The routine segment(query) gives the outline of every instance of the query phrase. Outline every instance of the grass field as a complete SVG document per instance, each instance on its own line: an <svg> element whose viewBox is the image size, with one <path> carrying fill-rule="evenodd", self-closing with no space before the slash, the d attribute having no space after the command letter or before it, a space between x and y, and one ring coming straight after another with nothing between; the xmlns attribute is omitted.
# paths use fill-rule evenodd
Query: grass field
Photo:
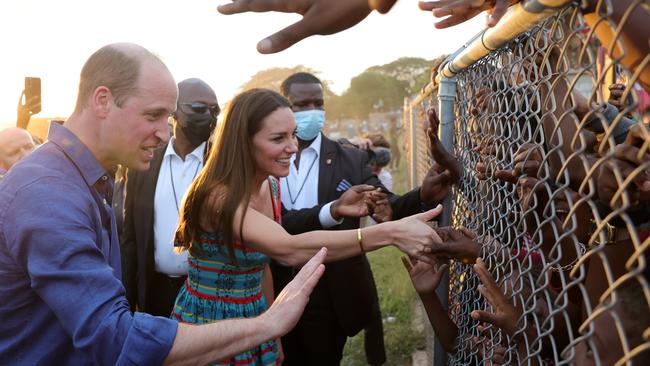
<svg viewBox="0 0 650 366"><path fill-rule="evenodd" d="M413 315L413 304L417 299L417 295L410 284L410 280L400 260L401 252L393 248L388 248L367 254L371 264L378 290L382 315L384 322L384 336L387 358L386 365L411 365L411 355L415 350L424 348L425 335L412 329ZM363 330L355 337L348 339L344 353L342 365L349 366L355 366L368 365L364 356ZM392 321L387 321L390 317Z"/></svg>
<svg viewBox="0 0 650 366"><path fill-rule="evenodd" d="M378 291L384 327L384 336L387 358L385 365L396 366L411 365L411 356L414 351L425 347L425 337L424 332L414 330L412 326L414 302L419 301L400 259L402 255L397 249L391 247L370 253L367 255L372 268ZM364 350L363 330L355 337L348 339L344 353L342 365L347 366L358 366L367 365ZM394 183L394 192L403 193L408 190L407 185L406 162L402 160L401 169L392 172Z"/></svg>

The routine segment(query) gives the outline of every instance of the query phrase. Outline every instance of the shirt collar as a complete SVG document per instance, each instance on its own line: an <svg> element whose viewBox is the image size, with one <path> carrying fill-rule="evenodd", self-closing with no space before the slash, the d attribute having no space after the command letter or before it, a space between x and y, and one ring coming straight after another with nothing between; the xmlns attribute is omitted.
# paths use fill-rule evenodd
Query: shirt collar
<svg viewBox="0 0 650 366"><path fill-rule="evenodd" d="M204 141L191 152L188 154L195 157L199 160L198 161L202 163L204 158L204 153L207 142ZM169 142L165 151L164 156L164 157L171 156L176 156L180 157L176 152L173 147L173 142L176 140L172 137Z"/></svg>
<svg viewBox="0 0 650 366"><path fill-rule="evenodd" d="M317 158L320 156L321 147L322 139L322 133L319 133L315 139L312 142L306 149L312 149L315 151Z"/></svg>
<svg viewBox="0 0 650 366"><path fill-rule="evenodd" d="M54 144L60 147L69 158L78 168L88 184L93 185L101 178L108 175L106 169L101 165L97 159L83 142L71 131L59 122L53 121L50 125L48 133L48 140Z"/></svg>

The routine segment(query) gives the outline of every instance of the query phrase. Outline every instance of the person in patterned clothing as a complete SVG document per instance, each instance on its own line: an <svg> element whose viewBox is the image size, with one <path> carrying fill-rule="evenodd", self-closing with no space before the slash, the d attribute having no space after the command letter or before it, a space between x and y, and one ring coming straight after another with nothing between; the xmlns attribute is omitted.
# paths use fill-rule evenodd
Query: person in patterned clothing
<svg viewBox="0 0 650 366"><path fill-rule="evenodd" d="M393 244L410 256L429 261L427 255L433 245L442 241L425 222L440 214L441 206L423 213L362 229L334 231L313 231L291 236L280 226L281 204L278 177L288 175L291 155L297 151L295 120L288 101L278 93L264 89L253 89L237 95L227 108L224 120L218 127L216 141L202 170L190 187L184 201L176 234L176 245L188 249L188 278L179 293L171 317L181 322L203 324L222 319L255 317L263 313L274 300L271 275L268 265L270 257L288 266L298 266L304 263L324 245L328 250L327 261L344 259ZM231 358L219 361L218 365L266 365L281 364L282 356L278 342L269 341ZM374 187L363 185L352 187L346 197L327 207L338 215L362 216L367 213L366 201L373 199ZM324 206L317 206L289 213L305 217L305 227L318 229L318 217Z"/></svg>

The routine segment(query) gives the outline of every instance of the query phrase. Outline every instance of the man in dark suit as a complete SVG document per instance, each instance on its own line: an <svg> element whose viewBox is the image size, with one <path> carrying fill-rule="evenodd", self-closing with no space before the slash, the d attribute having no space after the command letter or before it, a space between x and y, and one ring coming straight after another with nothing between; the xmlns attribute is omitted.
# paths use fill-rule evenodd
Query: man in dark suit
<svg viewBox="0 0 650 366"><path fill-rule="evenodd" d="M297 210L335 200L353 185L366 184L384 188L368 166L368 155L363 151L341 145L329 139L320 132L325 122L323 92L320 80L309 73L296 73L282 83L282 91L291 103L296 121L299 150L292 159L289 177L281 179L282 202L285 210ZM349 259L328 263L324 274L311 296L305 311L297 326L282 340L285 356L285 365L339 365L347 336L353 336L370 324L373 318L381 317L378 309L376 289L369 264L364 254ZM425 206L440 202L457 178L458 172L448 154L444 158L449 164L449 169L431 169L422 186L400 197L390 194L390 201L394 220L422 211ZM320 216L320 227L336 230L359 228L359 218L338 219ZM299 215L283 215L283 225L288 232L295 234L311 229L298 220ZM295 270L274 264L273 271L277 292L288 281ZM378 354L369 356L372 364L384 363L383 342L378 343L380 348L370 351ZM437 153L443 152L444 148L437 146Z"/></svg>
<svg viewBox="0 0 650 366"><path fill-rule="evenodd" d="M187 79L178 84L179 92L177 110L173 114L173 136L168 144L155 149L149 171L129 171L127 175L123 230L121 239L123 280L131 308L154 315L169 316L177 295L187 276L187 252L178 253L174 251L173 240L178 221L178 215L184 194L202 167L208 150L208 140L216 125L216 120L220 110L215 93L206 83L198 79Z"/></svg>

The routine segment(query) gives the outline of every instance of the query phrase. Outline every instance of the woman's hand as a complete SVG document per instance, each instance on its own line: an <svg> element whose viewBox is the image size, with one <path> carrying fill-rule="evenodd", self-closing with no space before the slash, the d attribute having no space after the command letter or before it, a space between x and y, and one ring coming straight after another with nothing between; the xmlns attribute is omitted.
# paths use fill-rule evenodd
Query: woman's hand
<svg viewBox="0 0 650 366"><path fill-rule="evenodd" d="M423 213L417 214L395 221L382 224L387 226L386 234L390 235L393 244L410 257L429 263L433 263L433 259L426 255L431 252L433 246L442 242L440 238L432 228L426 223L439 215L442 211L442 205L439 205L435 208Z"/></svg>

